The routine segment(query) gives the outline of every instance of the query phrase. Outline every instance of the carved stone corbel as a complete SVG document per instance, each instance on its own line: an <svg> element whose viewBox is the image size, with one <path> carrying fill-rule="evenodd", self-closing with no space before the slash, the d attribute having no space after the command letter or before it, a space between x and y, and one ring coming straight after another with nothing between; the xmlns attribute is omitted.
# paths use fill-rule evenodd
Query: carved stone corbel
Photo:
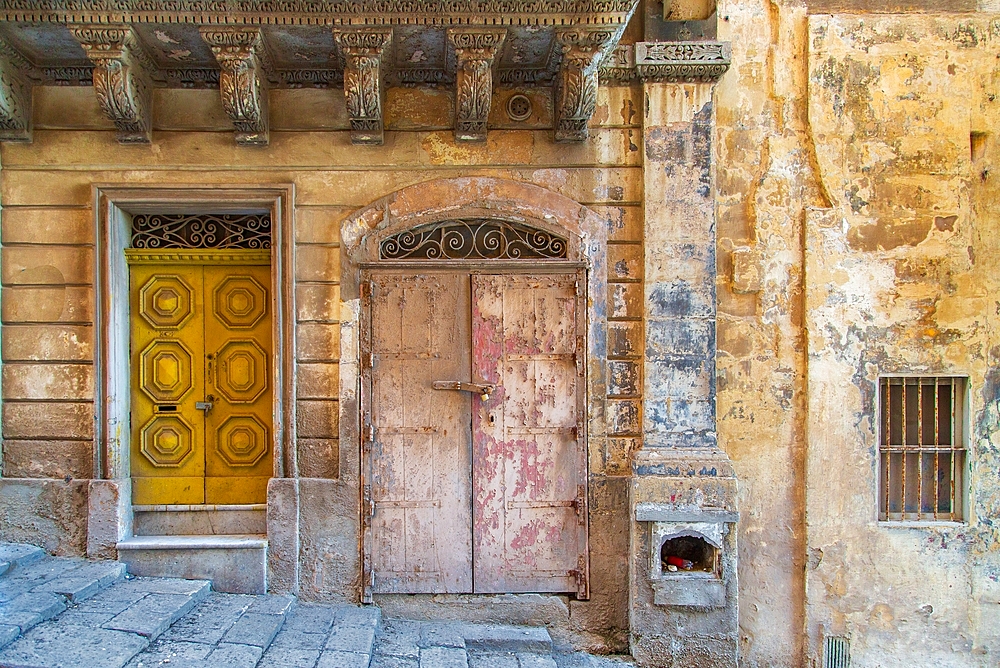
<svg viewBox="0 0 1000 668"><path fill-rule="evenodd" d="M620 35L620 29L599 29L568 28L556 30L556 37L563 53L556 86L556 121L555 138L556 142L583 141L588 136L587 125L595 110L599 80L599 68L607 52L615 46Z"/></svg>
<svg viewBox="0 0 1000 668"><path fill-rule="evenodd" d="M27 76L30 66L24 58L4 41L0 39L0 141L11 141L30 142L32 138L32 110L31 106L32 94L32 83Z"/></svg>
<svg viewBox="0 0 1000 668"><path fill-rule="evenodd" d="M487 123L491 105L493 85L493 72L498 55L506 37L506 29L463 28L447 30L447 37L456 54L456 121L455 138L459 141L485 141L487 136Z"/></svg>
<svg viewBox="0 0 1000 668"><path fill-rule="evenodd" d="M269 140L268 105L268 84L265 72L267 58L262 35L258 28L213 27L200 28L203 40L208 44L220 66L219 84L224 108L234 125L236 143L242 145L267 145Z"/></svg>
<svg viewBox="0 0 1000 668"><path fill-rule="evenodd" d="M152 86L149 74L154 68L148 57L143 51L131 26L125 25L80 25L70 27L73 36L81 45L90 61L94 64L93 83L98 100L104 112L116 124L118 141L124 144L149 143L151 139L151 105Z"/></svg>
<svg viewBox="0 0 1000 668"><path fill-rule="evenodd" d="M381 145L384 139L383 104L385 84L385 70L384 55L392 39L392 29L354 29L350 30L333 30L334 37L342 53L344 61L344 85L348 115L350 120L352 143Z"/></svg>

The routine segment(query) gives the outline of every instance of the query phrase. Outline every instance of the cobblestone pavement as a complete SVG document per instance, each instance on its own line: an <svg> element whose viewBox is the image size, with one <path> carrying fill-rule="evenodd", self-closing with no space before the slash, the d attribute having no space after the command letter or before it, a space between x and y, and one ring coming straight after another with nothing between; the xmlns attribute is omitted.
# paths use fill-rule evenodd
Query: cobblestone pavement
<svg viewBox="0 0 1000 668"><path fill-rule="evenodd" d="M556 648L545 628L447 622L382 621L379 608L299 603L291 596L251 596L212 592L209 581L162 578L129 578L119 562L95 562L73 558L55 558L32 546L0 543L0 668L177 668L608 668L628 663L624 658L597 657Z"/></svg>

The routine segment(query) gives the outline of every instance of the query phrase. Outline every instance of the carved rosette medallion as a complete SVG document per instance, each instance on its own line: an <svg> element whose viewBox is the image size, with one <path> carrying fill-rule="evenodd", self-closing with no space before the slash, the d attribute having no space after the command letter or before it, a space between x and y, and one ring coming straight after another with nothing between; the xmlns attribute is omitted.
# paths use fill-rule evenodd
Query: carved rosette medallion
<svg viewBox="0 0 1000 668"><path fill-rule="evenodd" d="M635 44L635 63L637 74L644 82L661 83L715 83L729 69L731 58L731 45L727 42L693 41L695 42L640 42Z"/></svg>
<svg viewBox="0 0 1000 668"><path fill-rule="evenodd" d="M2 40L0 40L0 141L31 141L32 136L31 101L31 83L26 75L30 70L30 65L19 53Z"/></svg>
<svg viewBox="0 0 1000 668"><path fill-rule="evenodd" d="M334 30L333 35L344 59L344 85L348 115L351 126L352 143L382 145L384 138L383 114L385 85L383 60L392 39L392 29L353 29L349 30Z"/></svg>
<svg viewBox="0 0 1000 668"><path fill-rule="evenodd" d="M589 30L581 28L568 28L555 31L562 53L562 60L556 85L556 121L555 138L556 142L583 141L588 136L587 125L596 108L599 68L607 53L617 42L621 29L609 29Z"/></svg>
<svg viewBox="0 0 1000 668"><path fill-rule="evenodd" d="M487 124L492 98L494 66L506 37L506 29L448 29L447 37L456 54L456 141L486 141Z"/></svg>
<svg viewBox="0 0 1000 668"><path fill-rule="evenodd" d="M204 27L200 29L203 40L208 44L220 66L219 84L224 108L236 128L235 138L238 145L265 145L269 142L267 80L265 76L266 53L260 29L217 27Z"/></svg>
<svg viewBox="0 0 1000 668"><path fill-rule="evenodd" d="M131 25L80 25L70 27L71 33L81 45L90 61L94 64L93 83L98 100L104 112L115 124L118 131L118 141L124 144L149 143L151 139L151 102L152 86L149 73L156 69L143 51Z"/></svg>

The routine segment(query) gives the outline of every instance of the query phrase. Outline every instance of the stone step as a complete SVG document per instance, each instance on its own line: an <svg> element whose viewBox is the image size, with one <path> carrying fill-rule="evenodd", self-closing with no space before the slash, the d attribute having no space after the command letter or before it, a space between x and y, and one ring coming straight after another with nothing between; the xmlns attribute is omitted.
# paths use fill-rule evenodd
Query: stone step
<svg viewBox="0 0 1000 668"><path fill-rule="evenodd" d="M8 543L0 542L0 575L4 574L10 570L18 566L26 566L38 561L48 556L46 552L42 549L33 545L13 543Z"/></svg>
<svg viewBox="0 0 1000 668"><path fill-rule="evenodd" d="M117 543L119 560L127 565L129 572L135 575L154 577L169 577L211 580L213 589L220 592L246 594L262 594L266 593L267 540L265 535L183 535L136 536Z"/></svg>
<svg viewBox="0 0 1000 668"><path fill-rule="evenodd" d="M64 558L48 557L42 550L33 546L5 544L0 548L9 566L0 580L0 647L4 647L43 622L60 614L70 605L84 601L124 578L125 566L117 562L95 562L77 558Z"/></svg>
<svg viewBox="0 0 1000 668"><path fill-rule="evenodd" d="M264 654L257 668L287 668L291 666L322 666L328 668L368 668L374 655L376 638L381 627L381 611L374 607L360 607L344 604L337 605L299 604L288 617L282 630L275 638L271 648Z"/></svg>
<svg viewBox="0 0 1000 668"><path fill-rule="evenodd" d="M255 535L266 534L266 504L249 504L245 505L133 505L134 520L133 531L135 536L198 535Z"/></svg>
<svg viewBox="0 0 1000 668"><path fill-rule="evenodd" d="M544 627L513 626L490 624L469 624L463 626L461 631L467 650L479 651L525 653L552 653L552 638Z"/></svg>

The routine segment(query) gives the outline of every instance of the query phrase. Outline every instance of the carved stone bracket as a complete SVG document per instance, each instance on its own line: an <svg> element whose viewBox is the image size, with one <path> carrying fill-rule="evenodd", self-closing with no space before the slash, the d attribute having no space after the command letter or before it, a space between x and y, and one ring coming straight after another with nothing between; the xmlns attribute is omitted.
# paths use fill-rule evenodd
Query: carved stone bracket
<svg viewBox="0 0 1000 668"><path fill-rule="evenodd" d="M729 69L731 58L731 45L727 42L692 41L694 42L640 42L635 44L635 65L638 76L645 82L668 83L715 83Z"/></svg>
<svg viewBox="0 0 1000 668"><path fill-rule="evenodd" d="M203 40L208 44L220 66L219 84L224 108L236 128L235 138L238 145L266 145L269 140L267 80L265 73L267 56L260 29L213 27L204 27L200 29Z"/></svg>
<svg viewBox="0 0 1000 668"><path fill-rule="evenodd" d="M493 72L498 55L506 37L506 29L470 29L448 29L447 37L456 54L456 141L485 141L487 134L487 122L492 100Z"/></svg>
<svg viewBox="0 0 1000 668"><path fill-rule="evenodd" d="M32 83L27 76L31 66L21 55L4 41L0 40L0 141L21 141L30 142L32 138L31 88Z"/></svg>
<svg viewBox="0 0 1000 668"><path fill-rule="evenodd" d="M334 37L342 53L344 62L344 81L347 109L351 127L351 137L353 144L383 144L384 132L383 119L385 79L384 55L392 39L392 29L357 29L353 30L334 30Z"/></svg>
<svg viewBox="0 0 1000 668"><path fill-rule="evenodd" d="M151 102L152 88L149 73L155 69L143 50L131 26L125 25L77 25L69 27L73 35L81 45L90 61L94 64L93 83L98 100L104 112L115 124L118 131L118 141L124 144L149 143L151 139Z"/></svg>
<svg viewBox="0 0 1000 668"><path fill-rule="evenodd" d="M561 142L585 140L588 134L587 125L596 108L599 68L606 55L615 45L621 33L621 29L597 29L569 28L555 31L562 53L562 60L556 85L556 117L555 140Z"/></svg>

